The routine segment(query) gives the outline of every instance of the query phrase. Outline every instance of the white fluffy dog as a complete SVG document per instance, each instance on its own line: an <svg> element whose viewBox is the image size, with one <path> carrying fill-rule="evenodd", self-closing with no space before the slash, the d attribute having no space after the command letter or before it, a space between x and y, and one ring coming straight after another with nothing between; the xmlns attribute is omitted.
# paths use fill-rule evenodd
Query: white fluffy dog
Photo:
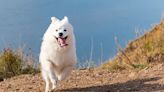
<svg viewBox="0 0 164 92"><path fill-rule="evenodd" d="M75 67L76 61L76 55L75 40L72 26L69 22L67 17L65 15L64 19L60 20L54 17L51 18L51 23L44 35L42 44L41 45L41 50L39 60L40 58L41 70L42 74L44 81L45 79L46 85L45 92L48 92L53 90L56 88L58 81L58 80L62 80L66 78L71 72L74 67Z"/></svg>

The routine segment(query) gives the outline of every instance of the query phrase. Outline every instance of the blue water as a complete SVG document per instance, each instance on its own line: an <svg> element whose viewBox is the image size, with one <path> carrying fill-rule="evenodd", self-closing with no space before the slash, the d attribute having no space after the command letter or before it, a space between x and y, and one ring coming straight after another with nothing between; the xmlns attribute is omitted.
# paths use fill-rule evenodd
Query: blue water
<svg viewBox="0 0 164 92"><path fill-rule="evenodd" d="M117 52L114 38L117 37L120 44L123 48L127 44L129 40L135 39L136 35L134 30L137 28L144 30L150 28L152 24L158 23L161 19L164 12L164 0L1 0L0 3L0 49L2 50L4 47L9 46L16 48L20 46L25 46L25 49L32 48L33 53L37 56L39 55L40 45L42 37L45 31L50 23L51 16L55 16L61 19L65 16L68 16L70 21L74 27L75 34L76 38L77 50L78 58L81 63L89 59L99 62L100 60L104 61L114 56Z"/></svg>

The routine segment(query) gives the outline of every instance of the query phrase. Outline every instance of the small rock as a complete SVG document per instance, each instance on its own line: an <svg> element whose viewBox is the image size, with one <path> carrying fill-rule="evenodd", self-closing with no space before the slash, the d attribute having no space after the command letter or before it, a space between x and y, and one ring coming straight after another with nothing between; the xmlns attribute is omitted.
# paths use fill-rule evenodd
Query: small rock
<svg viewBox="0 0 164 92"><path fill-rule="evenodd" d="M7 88L11 88L11 84L9 84L8 83Z"/></svg>
<svg viewBox="0 0 164 92"><path fill-rule="evenodd" d="M28 89L33 89L33 87L28 87Z"/></svg>
<svg viewBox="0 0 164 92"><path fill-rule="evenodd" d="M75 78L78 80L80 80L80 77Z"/></svg>
<svg viewBox="0 0 164 92"><path fill-rule="evenodd" d="M132 78L136 76L136 73L134 72L132 72L127 76Z"/></svg>
<svg viewBox="0 0 164 92"><path fill-rule="evenodd" d="M17 91L21 89L17 88L16 88Z"/></svg>

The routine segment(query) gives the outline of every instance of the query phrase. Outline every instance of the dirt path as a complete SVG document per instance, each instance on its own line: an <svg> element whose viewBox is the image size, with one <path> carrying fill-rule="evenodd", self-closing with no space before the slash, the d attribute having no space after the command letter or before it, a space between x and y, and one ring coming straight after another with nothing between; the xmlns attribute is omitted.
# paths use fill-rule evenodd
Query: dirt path
<svg viewBox="0 0 164 92"><path fill-rule="evenodd" d="M66 91L73 92L164 92L164 64L159 64L147 69L142 70L139 72L135 72L123 71L115 73L112 73L105 70L88 69L82 70L77 70L73 71L70 77L66 80L61 82L61 85L57 88L55 92L68 92ZM45 85L39 73L35 75L22 75L11 78L4 81L0 82L0 92L44 92L44 87Z"/></svg>

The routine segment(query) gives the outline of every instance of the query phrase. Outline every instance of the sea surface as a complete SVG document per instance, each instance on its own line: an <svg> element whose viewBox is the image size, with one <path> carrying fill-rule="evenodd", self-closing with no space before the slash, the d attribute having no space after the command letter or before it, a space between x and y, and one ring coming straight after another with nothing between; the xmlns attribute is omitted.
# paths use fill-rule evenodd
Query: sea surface
<svg viewBox="0 0 164 92"><path fill-rule="evenodd" d="M51 21L50 20L51 16L55 16L61 20L64 16L68 16L70 22L73 25L76 38L78 61L82 63L88 60L92 60L96 63L103 62L113 57L117 52L116 44L114 39L117 38L119 44L124 48L129 41L135 39L138 34L142 34L147 31L154 25L160 22L164 14L164 0L1 0L0 3L0 48L1 52L5 47L19 48L17 47L24 47L26 52L31 48L33 53L37 58L40 51L40 46L44 32L45 32Z"/></svg>

